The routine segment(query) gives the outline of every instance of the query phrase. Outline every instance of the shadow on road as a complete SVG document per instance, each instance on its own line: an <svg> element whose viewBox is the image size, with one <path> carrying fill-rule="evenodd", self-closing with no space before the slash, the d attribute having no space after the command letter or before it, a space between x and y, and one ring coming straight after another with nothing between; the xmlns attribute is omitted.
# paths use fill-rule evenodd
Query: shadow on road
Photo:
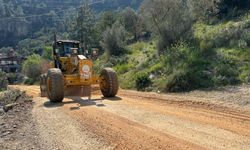
<svg viewBox="0 0 250 150"><path fill-rule="evenodd" d="M56 108L61 107L65 105L74 104L78 104L78 106L76 107L71 107L70 110L78 110L81 108L79 107L94 106L101 107L105 107L105 104L101 103L104 101L119 101L123 99L119 97L105 98L103 97L99 99L91 99L91 100L80 98L82 97L65 97L71 100L73 101L64 101L60 103L53 103L49 101L44 102L44 107L49 108Z"/></svg>

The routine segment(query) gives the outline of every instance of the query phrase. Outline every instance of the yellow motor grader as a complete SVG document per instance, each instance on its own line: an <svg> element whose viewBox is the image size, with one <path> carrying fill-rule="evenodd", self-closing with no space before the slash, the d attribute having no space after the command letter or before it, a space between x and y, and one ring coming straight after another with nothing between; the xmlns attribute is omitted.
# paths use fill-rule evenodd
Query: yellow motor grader
<svg viewBox="0 0 250 150"><path fill-rule="evenodd" d="M47 96L51 102L62 102L65 96L75 96L86 97L91 98L91 85L96 84L100 84L100 89L104 97L115 97L118 91L119 87L118 78L116 73L113 69L109 68L105 68L101 71L100 75L95 75L93 71L93 61L80 53L79 41L65 40L57 40L55 36L53 44L53 62L51 63L51 67L46 74L42 74L40 78L40 82L41 96Z"/></svg>

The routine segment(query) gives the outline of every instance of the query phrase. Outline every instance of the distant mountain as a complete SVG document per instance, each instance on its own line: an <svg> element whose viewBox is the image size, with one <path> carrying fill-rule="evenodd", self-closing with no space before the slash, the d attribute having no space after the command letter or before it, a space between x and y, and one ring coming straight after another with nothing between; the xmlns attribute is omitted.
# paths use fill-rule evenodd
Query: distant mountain
<svg viewBox="0 0 250 150"><path fill-rule="evenodd" d="M97 3L92 5L92 6L96 11L111 10L115 10L120 8L131 7L135 9L137 9L139 7L143 0L104 0L104 2L102 3Z"/></svg>
<svg viewBox="0 0 250 150"><path fill-rule="evenodd" d="M19 41L28 37L32 37L36 36L36 32L40 31L42 29L56 28L57 30L62 31L64 30L64 25L62 19L65 13L70 9L79 7L82 1L80 0L0 0L0 48L6 46L11 46L15 45ZM121 9L129 6L137 9L143 0L91 0L89 2L92 8L97 12L108 10L112 10Z"/></svg>

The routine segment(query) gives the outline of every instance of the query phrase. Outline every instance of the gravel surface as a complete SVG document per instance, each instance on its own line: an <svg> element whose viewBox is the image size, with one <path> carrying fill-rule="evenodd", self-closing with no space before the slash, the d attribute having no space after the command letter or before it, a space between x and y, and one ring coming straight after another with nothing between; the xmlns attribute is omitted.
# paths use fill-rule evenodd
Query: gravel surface
<svg viewBox="0 0 250 150"><path fill-rule="evenodd" d="M223 90L211 91L195 91L190 93L168 94L147 93L125 90L120 90L117 97L113 98L103 98L99 90L95 88L91 100L77 97L71 97L65 98L63 102L56 104L50 103L47 98L40 98L39 86L14 86L13 88L21 89L27 91L27 94L34 96L34 108L26 114L31 113L31 117L27 123L32 132L27 132L26 137L30 137L30 140L23 139L23 143L30 142L30 145L26 145L18 144L23 149L29 149L33 147L36 149L55 149L66 150L70 149L74 150L91 149L152 149L199 149L242 150L249 150L250 146L250 111L248 108L248 103L245 104L241 102L247 101L246 98L249 87L245 86L239 87L229 87ZM13 139L17 144L19 142L19 137L15 134Z"/></svg>
<svg viewBox="0 0 250 150"><path fill-rule="evenodd" d="M187 93L177 94L175 95L183 96L189 98L195 98L198 100L211 103L217 104L222 106L226 106L232 108L240 110L249 111L250 111L250 85L244 85L240 86L233 86L221 88L217 90L205 91L199 91L201 90L194 91Z"/></svg>
<svg viewBox="0 0 250 150"><path fill-rule="evenodd" d="M39 142L39 138L37 135L36 128L36 124L32 118L32 114L31 111L33 107L33 103L30 97L26 97L25 95L20 95L15 101L15 106L7 112L3 112L0 116L0 149L3 150L14 150L19 149L17 150L30 149L42 149L42 147ZM7 99L5 105L9 105ZM13 98L13 94L8 96Z"/></svg>

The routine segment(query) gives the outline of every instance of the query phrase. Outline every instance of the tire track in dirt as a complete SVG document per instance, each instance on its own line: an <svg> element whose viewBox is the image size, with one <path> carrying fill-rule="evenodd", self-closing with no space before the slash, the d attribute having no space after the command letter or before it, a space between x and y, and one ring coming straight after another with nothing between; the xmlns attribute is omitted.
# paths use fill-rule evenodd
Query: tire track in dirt
<svg viewBox="0 0 250 150"><path fill-rule="evenodd" d="M32 112L34 120L37 124L38 129L38 133L40 137L40 142L47 146L50 149L54 149L67 150L71 149L73 150L77 149L86 150L91 149L95 150L110 149L112 148L100 139L94 137L94 136L88 129L83 127L80 123L73 119L62 111L62 108L58 107L51 107L51 103L45 106L47 99L45 98L40 98L38 97L33 99L36 103Z"/></svg>
<svg viewBox="0 0 250 150"><path fill-rule="evenodd" d="M44 109L43 112L37 112L34 114L53 113L47 116L59 117L56 122L51 123L57 126L64 127L65 132L69 128L57 124L61 119L66 118L66 122L62 121L63 124L73 122L68 126L75 131L79 130L81 132L73 134L77 137L81 137L83 133L86 135L82 139L94 142L98 148L109 149L182 149L239 149L248 150L250 147L250 119L249 112L243 112L212 104L183 99L179 97L168 95L163 96L149 93L144 93L121 90L117 98L111 99L103 99L98 91L94 91L92 100L85 100L80 98L74 97L67 99L62 103L53 105L46 99L39 98L39 88L35 86L28 87L24 86L17 86L14 88L25 89L30 94L38 98L36 103L41 105L37 109ZM58 138L52 137L60 144L65 145L69 140L72 145L67 148L73 147L77 140L65 138L62 141L60 135L63 132L58 132ZM40 124L46 124L46 116L39 120L44 122ZM91 142L86 146L93 149ZM77 149L82 145L80 144L74 147ZM48 128L53 131L58 129ZM68 131L66 133L70 135L72 133Z"/></svg>
<svg viewBox="0 0 250 150"><path fill-rule="evenodd" d="M250 143L249 134L242 132L239 134L234 133L219 127L217 125L213 125L199 121L199 122L191 120L185 117L181 116L172 115L164 113L164 114L157 112L146 110L136 106L115 104L105 105L108 107L103 107L104 110L115 114L119 114L119 116L122 116L151 128L155 129L162 132L176 137L184 140L204 146L208 148L217 149L247 149L250 147ZM227 127L231 128L232 126ZM191 115L193 114L188 113Z"/></svg>
<svg viewBox="0 0 250 150"><path fill-rule="evenodd" d="M71 111L65 110L65 113L67 113L80 122L89 128L92 132L101 137L108 143L112 145L116 149L206 149L202 147L195 144L190 143L159 131L149 127L143 125L137 122L132 121L128 119L115 114L104 111L94 107L88 108L83 108L78 111ZM70 109L69 104L66 108Z"/></svg>

